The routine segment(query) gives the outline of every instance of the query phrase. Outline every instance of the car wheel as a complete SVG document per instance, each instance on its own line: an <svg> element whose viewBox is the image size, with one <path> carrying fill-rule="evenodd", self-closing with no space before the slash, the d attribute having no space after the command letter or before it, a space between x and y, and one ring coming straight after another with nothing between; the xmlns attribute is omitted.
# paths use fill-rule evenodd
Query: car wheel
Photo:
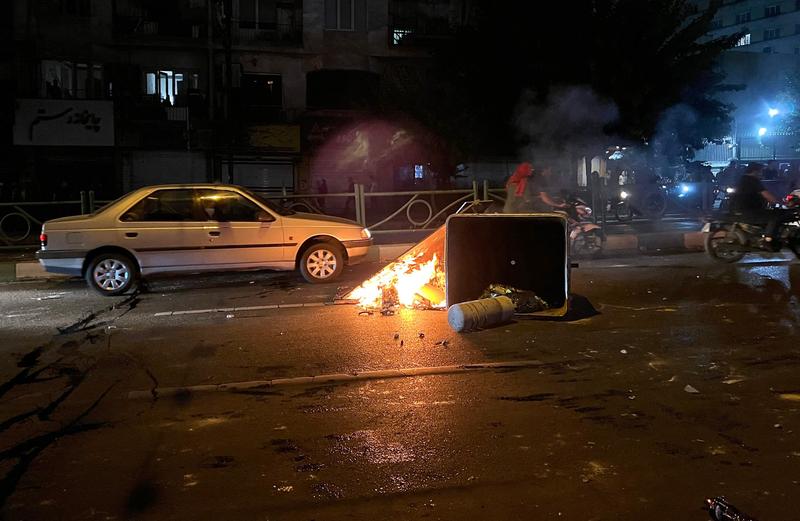
<svg viewBox="0 0 800 521"><path fill-rule="evenodd" d="M88 265L85 275L86 281L91 288L105 296L115 296L123 294L136 286L139 276L138 267L131 257L122 253L103 253L93 258Z"/></svg>
<svg viewBox="0 0 800 521"><path fill-rule="evenodd" d="M306 280L311 283L323 283L330 282L338 278L342 271L344 266L344 255L341 247L333 243L324 242L315 244L305 250L300 260L300 269L301 273Z"/></svg>

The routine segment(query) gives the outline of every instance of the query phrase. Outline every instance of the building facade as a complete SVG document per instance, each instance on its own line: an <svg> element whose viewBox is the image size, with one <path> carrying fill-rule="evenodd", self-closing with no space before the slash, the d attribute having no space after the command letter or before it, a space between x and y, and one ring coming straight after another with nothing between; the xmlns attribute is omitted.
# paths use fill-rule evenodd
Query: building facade
<svg viewBox="0 0 800 521"><path fill-rule="evenodd" d="M352 182L392 185L399 160L386 152L394 146L408 156L413 131L375 115L389 84L401 85L405 73L429 59L428 43L449 36L468 16L467 0L174 0L15 0L8 5L10 52L0 70L3 101L12 108L5 143L10 160L0 171L3 200L74 200L80 190L94 190L98 199L107 199L134 188L154 183L222 180L268 191L311 191L325 178L330 192L345 191Z"/></svg>
<svg viewBox="0 0 800 521"><path fill-rule="evenodd" d="M781 117L789 108L781 105L782 93L786 86L787 75L800 72L800 0L725 0L713 21L713 28L709 33L709 37L737 34L742 35L735 47L724 52L719 61L719 69L726 74L726 83L743 86L742 90L724 93L719 97L735 106L732 134L727 144L709 147L698 154L697 158L721 164L735 158L745 160L792 159L800 156L795 150L796 136L787 136L782 132ZM699 9L706 9L709 0L697 0L696 4Z"/></svg>

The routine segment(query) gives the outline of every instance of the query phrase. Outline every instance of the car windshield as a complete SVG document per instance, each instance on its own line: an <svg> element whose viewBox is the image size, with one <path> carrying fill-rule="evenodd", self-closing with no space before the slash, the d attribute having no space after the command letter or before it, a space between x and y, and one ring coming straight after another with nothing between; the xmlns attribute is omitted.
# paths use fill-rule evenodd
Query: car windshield
<svg viewBox="0 0 800 521"><path fill-rule="evenodd" d="M280 215L285 216L292 215L296 213L295 211L286 208L253 192L249 190L245 190L248 195L266 206L271 210Z"/></svg>

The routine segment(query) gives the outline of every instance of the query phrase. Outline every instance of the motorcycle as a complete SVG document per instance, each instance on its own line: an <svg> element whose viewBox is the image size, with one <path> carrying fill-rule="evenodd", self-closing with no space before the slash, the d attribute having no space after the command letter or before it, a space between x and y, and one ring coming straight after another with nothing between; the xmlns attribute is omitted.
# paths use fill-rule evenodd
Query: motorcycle
<svg viewBox="0 0 800 521"><path fill-rule="evenodd" d="M705 234L705 251L713 259L720 262L731 263L741 260L747 253L758 252L767 252L772 253L786 246L800 259L800 190L796 190L785 197L783 203L783 208L794 210L779 224L778 237L778 243L773 249L771 244L766 241L764 224L751 222L737 214L731 214L719 220L713 220L705 223L702 229Z"/></svg>
<svg viewBox="0 0 800 521"><path fill-rule="evenodd" d="M662 218L666 210L667 200L663 189L650 189L643 193L642 189L635 186L629 187L623 187L609 202L608 211L614 213L617 220L621 222L627 222L632 220L634 216L638 215L650 219L658 219Z"/></svg>
<svg viewBox="0 0 800 521"><path fill-rule="evenodd" d="M589 220L592 214L592 210L586 202L579 198L574 196L568 196L565 201L569 228L570 250L574 255L593 256L599 256L603 250L605 239L605 235L600 225L590 221Z"/></svg>

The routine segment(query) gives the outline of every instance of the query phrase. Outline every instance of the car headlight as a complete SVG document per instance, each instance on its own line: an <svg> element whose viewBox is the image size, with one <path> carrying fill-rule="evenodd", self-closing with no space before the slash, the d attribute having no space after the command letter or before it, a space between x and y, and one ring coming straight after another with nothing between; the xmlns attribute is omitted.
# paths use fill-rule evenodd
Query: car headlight
<svg viewBox="0 0 800 521"><path fill-rule="evenodd" d="M730 194L735 192L735 188L731 187L727 187L725 191L726 191L726 193Z"/></svg>
<svg viewBox="0 0 800 521"><path fill-rule="evenodd" d="M625 199L628 198L629 194L625 191L621 191L620 193L620 197L621 199Z"/></svg>
<svg viewBox="0 0 800 521"><path fill-rule="evenodd" d="M371 239L372 236L370 230L366 228L363 228L361 231L361 237L365 239Z"/></svg>
<svg viewBox="0 0 800 521"><path fill-rule="evenodd" d="M681 190L683 193L687 193L691 190L690 186L686 185L687 184L682 184L681 186Z"/></svg>

